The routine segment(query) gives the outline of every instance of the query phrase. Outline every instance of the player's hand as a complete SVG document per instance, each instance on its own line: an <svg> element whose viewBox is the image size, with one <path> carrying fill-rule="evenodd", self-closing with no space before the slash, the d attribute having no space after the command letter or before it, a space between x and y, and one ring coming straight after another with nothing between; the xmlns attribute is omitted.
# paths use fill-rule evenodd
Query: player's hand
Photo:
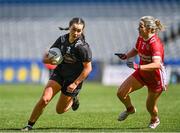
<svg viewBox="0 0 180 133"><path fill-rule="evenodd" d="M54 65L58 65L58 62L56 60L52 59L51 60L51 64Z"/></svg>
<svg viewBox="0 0 180 133"><path fill-rule="evenodd" d="M77 85L75 83L71 83L67 88L67 92L71 93L76 89Z"/></svg>
<svg viewBox="0 0 180 133"><path fill-rule="evenodd" d="M116 55L122 60L123 60L127 59L127 55L123 53L115 53L115 55Z"/></svg>
<svg viewBox="0 0 180 133"><path fill-rule="evenodd" d="M140 68L140 65L135 63L136 62L129 61L126 63L129 68L132 68L136 70Z"/></svg>

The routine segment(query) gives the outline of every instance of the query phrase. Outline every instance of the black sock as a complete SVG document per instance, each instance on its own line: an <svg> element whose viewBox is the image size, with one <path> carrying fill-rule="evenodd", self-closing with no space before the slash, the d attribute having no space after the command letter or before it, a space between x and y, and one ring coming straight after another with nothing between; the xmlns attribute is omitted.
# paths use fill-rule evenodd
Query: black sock
<svg viewBox="0 0 180 133"><path fill-rule="evenodd" d="M28 126L29 124L32 128L35 123L35 122L28 121Z"/></svg>

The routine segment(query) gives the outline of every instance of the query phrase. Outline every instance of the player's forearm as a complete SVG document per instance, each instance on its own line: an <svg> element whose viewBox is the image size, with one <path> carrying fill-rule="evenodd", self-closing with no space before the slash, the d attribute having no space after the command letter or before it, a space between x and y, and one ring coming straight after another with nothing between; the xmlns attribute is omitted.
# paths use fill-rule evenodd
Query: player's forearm
<svg viewBox="0 0 180 133"><path fill-rule="evenodd" d="M88 65L88 67L83 69L83 70L79 76L74 82L76 85L80 84L82 81L86 79L86 78L92 70L91 64L89 67Z"/></svg>
<svg viewBox="0 0 180 133"><path fill-rule="evenodd" d="M152 71L158 69L162 68L161 67L161 64L156 62L157 63L152 63L144 65L140 65L140 70L145 71Z"/></svg>
<svg viewBox="0 0 180 133"><path fill-rule="evenodd" d="M126 54L127 55L127 59L132 57L136 56L138 52L137 53L136 49L133 48L133 49Z"/></svg>

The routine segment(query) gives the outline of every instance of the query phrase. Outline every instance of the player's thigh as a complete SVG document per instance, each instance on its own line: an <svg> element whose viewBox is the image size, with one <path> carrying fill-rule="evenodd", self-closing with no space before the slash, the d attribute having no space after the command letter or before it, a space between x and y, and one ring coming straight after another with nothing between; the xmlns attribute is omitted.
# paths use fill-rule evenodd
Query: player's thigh
<svg viewBox="0 0 180 133"><path fill-rule="evenodd" d="M73 97L65 95L62 93L61 94L57 103L56 109L58 113L62 113L67 111L72 105L73 101L73 99L72 101Z"/></svg>
<svg viewBox="0 0 180 133"><path fill-rule="evenodd" d="M118 93L122 96L124 97L128 94L143 87L144 85L141 84L134 76L130 75L121 85L118 89Z"/></svg>
<svg viewBox="0 0 180 133"><path fill-rule="evenodd" d="M46 86L45 87L42 97L42 99L50 101L60 90L61 89L61 85L57 83L57 82L53 80L49 80Z"/></svg>

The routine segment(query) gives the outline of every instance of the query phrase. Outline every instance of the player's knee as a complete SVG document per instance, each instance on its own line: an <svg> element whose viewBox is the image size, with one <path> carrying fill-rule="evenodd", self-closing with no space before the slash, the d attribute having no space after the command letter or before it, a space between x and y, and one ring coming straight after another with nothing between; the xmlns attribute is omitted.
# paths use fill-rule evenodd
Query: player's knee
<svg viewBox="0 0 180 133"><path fill-rule="evenodd" d="M59 114L63 114L65 112L62 110L57 110L56 108L56 113Z"/></svg>
<svg viewBox="0 0 180 133"><path fill-rule="evenodd" d="M44 106L46 106L50 101L48 98L44 97L41 99L41 104Z"/></svg>
<svg viewBox="0 0 180 133"><path fill-rule="evenodd" d="M120 90L122 89L118 89L117 93L117 97L122 100L126 99L125 98L123 91Z"/></svg>

